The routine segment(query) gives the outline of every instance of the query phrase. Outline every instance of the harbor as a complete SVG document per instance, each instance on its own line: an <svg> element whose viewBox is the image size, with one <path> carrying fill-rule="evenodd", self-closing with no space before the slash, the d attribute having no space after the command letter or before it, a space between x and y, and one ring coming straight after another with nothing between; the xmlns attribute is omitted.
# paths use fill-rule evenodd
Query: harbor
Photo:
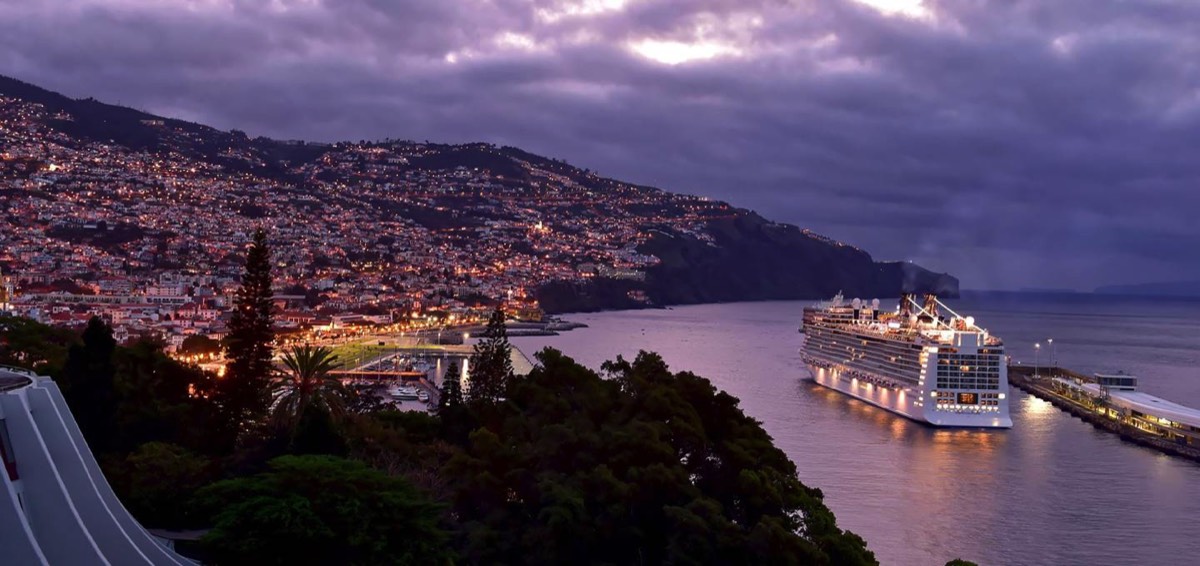
<svg viewBox="0 0 1200 566"><path fill-rule="evenodd" d="M334 351L345 365L330 374L347 384L364 386L385 402L393 403L398 410L427 411L437 406L441 392L441 386L447 372L452 368L457 368L461 382L469 387L469 361L474 349L470 344L446 344L430 343L415 337L378 339L374 337L368 340L337 346ZM527 375L535 365L520 349L514 346L511 351L511 361L515 375Z"/></svg>
<svg viewBox="0 0 1200 566"><path fill-rule="evenodd" d="M1117 435L1123 440L1160 451L1167 454L1200 462L1200 410L1177 404L1136 390L1137 380L1135 376L1123 374L1095 374L1090 376L1061 367L1034 366L1013 364L1008 367L1009 383L1100 429Z"/></svg>

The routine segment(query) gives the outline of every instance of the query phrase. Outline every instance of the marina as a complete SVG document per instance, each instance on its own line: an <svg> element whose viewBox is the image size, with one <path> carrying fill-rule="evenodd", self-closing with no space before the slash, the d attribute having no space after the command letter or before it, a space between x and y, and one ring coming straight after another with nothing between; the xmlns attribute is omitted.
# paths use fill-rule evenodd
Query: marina
<svg viewBox="0 0 1200 566"><path fill-rule="evenodd" d="M420 342L413 338L390 338L381 340L377 337L344 346L343 352L358 353L357 357L347 360L343 368L334 371L330 374L346 383L365 387L386 403L392 403L399 410L427 411L437 406L446 372L456 366L463 387L469 388L469 361L474 349L471 344L432 344ZM527 375L533 368L533 362L515 345L510 355L515 375Z"/></svg>

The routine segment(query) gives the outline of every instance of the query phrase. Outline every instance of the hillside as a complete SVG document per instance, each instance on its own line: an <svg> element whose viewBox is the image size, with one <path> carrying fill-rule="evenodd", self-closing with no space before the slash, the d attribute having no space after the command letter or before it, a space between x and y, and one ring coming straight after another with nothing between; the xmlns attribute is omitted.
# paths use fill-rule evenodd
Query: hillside
<svg viewBox="0 0 1200 566"><path fill-rule="evenodd" d="M0 263L7 273L36 274L36 280L65 280L85 284L116 275L150 283L166 274L208 273L219 283L236 276L237 256L249 232L258 225L271 227L280 284L305 289L320 281L326 307L351 311L414 304L453 306L503 297L536 298L550 312L720 301L822 298L842 290L857 297L896 296L903 287L957 295L957 279L912 265L875 262L867 252L724 203L627 183L515 148L481 143L450 145L398 140L320 144L257 138L86 99L74 100L13 79L0 77L0 189L5 193L7 222L25 229L4 234Z"/></svg>

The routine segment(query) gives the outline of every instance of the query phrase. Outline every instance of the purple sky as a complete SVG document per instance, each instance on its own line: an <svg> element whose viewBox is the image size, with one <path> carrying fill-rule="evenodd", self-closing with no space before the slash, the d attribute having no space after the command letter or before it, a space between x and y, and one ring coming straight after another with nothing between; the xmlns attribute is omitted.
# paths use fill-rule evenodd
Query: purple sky
<svg viewBox="0 0 1200 566"><path fill-rule="evenodd" d="M319 140L396 138L450 142L483 141L515 145L625 180L723 199L861 246L880 259L906 259L959 275L967 288L1067 287L1089 289L1097 284L1200 278L1200 2L1193 0L827 0L802 1L708 0L418 0L0 0L0 72L76 97L89 97L258 135Z"/></svg>

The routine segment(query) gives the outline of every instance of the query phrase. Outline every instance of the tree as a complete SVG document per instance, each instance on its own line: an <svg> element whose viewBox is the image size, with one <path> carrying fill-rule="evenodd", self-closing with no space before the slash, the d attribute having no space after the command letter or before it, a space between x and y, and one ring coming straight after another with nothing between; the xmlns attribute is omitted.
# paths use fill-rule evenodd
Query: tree
<svg viewBox="0 0 1200 566"><path fill-rule="evenodd" d="M605 379L549 348L538 354L540 365L528 376L511 382L504 403L474 406L494 414L471 433L444 470L451 483L452 514L457 524L457 541L465 563L756 564L806 564L869 565L877 562L860 537L839 528L820 491L801 484L792 463L755 420L742 413L735 398L717 391L709 381L689 373L672 373L657 355L642 353L632 363L621 359L606 365L613 379Z"/></svg>
<svg viewBox="0 0 1200 566"><path fill-rule="evenodd" d="M505 397L513 372L511 357L511 346L508 341L503 312L497 307L490 316L484 335L484 339L475 344L469 363L469 387L466 392L468 399L473 403L495 403Z"/></svg>
<svg viewBox="0 0 1200 566"><path fill-rule="evenodd" d="M174 444L155 442L150 442L140 446L123 460L120 465L106 474L112 481L114 488L129 511L145 525L162 528L182 528L196 525L198 517L193 516L193 506L179 504L189 499L199 488L213 480L214 470L210 461Z"/></svg>
<svg viewBox="0 0 1200 566"><path fill-rule="evenodd" d="M376 383L353 383L345 387L349 393L347 407L348 412L361 415L387 410L394 406L385 400L380 393L383 386Z"/></svg>
<svg viewBox="0 0 1200 566"><path fill-rule="evenodd" d="M6 316L0 316L0 365L8 365L28 368L42 375L59 375L71 345L77 342L79 338L76 333L68 329L52 327L29 319Z"/></svg>
<svg viewBox="0 0 1200 566"><path fill-rule="evenodd" d="M202 490L197 501L213 513L215 527L202 539L213 564L427 564L434 565L451 563L446 534L438 525L440 509L402 478L389 476L356 462L328 456L283 456L269 462L270 471L251 477L223 481Z"/></svg>
<svg viewBox="0 0 1200 566"><path fill-rule="evenodd" d="M89 445L94 452L101 453L111 450L117 442L117 415L119 400L116 384L116 368L113 357L117 347L110 327L98 317L91 317L82 335L82 342L73 344L69 349L60 380L64 396Z"/></svg>
<svg viewBox="0 0 1200 566"><path fill-rule="evenodd" d="M447 440L458 443L465 442L470 431L476 426L470 410L465 404L461 381L461 373L457 363L451 362L444 375L436 413L440 424L441 436Z"/></svg>
<svg viewBox="0 0 1200 566"><path fill-rule="evenodd" d="M179 352L183 354L190 355L215 354L220 352L221 346L220 342L201 334L197 334L186 337L180 345Z"/></svg>
<svg viewBox="0 0 1200 566"><path fill-rule="evenodd" d="M277 397L272 412L273 421L277 426L294 434L297 426L303 421L306 411L313 405L318 406L331 417L338 418L345 414L349 393L337 378L329 374L340 365L337 357L329 347L316 347L306 344L290 348L284 353L282 360L285 370L278 372L280 379L276 386Z"/></svg>
<svg viewBox="0 0 1200 566"><path fill-rule="evenodd" d="M219 386L219 399L230 434L235 437L249 425L258 421L265 416L270 404L270 379L272 371L273 314L272 309L272 278L269 251L264 230L258 228L248 252L241 284L237 292L225 344L229 360L225 375Z"/></svg>
<svg viewBox="0 0 1200 566"><path fill-rule="evenodd" d="M447 411L457 407L461 407L464 401L461 383L461 372L458 363L451 361L443 377L443 381L436 414L441 415Z"/></svg>
<svg viewBox="0 0 1200 566"><path fill-rule="evenodd" d="M117 438L112 448L120 452L130 451L147 442L163 442L176 444L194 452L209 453L224 451L228 448L218 443L211 433L212 429L220 420L211 396L215 383L215 375L196 366L181 363L165 355L159 342L148 340L141 340L129 345L117 348L113 357L117 369L116 387L119 397L117 413Z"/></svg>

